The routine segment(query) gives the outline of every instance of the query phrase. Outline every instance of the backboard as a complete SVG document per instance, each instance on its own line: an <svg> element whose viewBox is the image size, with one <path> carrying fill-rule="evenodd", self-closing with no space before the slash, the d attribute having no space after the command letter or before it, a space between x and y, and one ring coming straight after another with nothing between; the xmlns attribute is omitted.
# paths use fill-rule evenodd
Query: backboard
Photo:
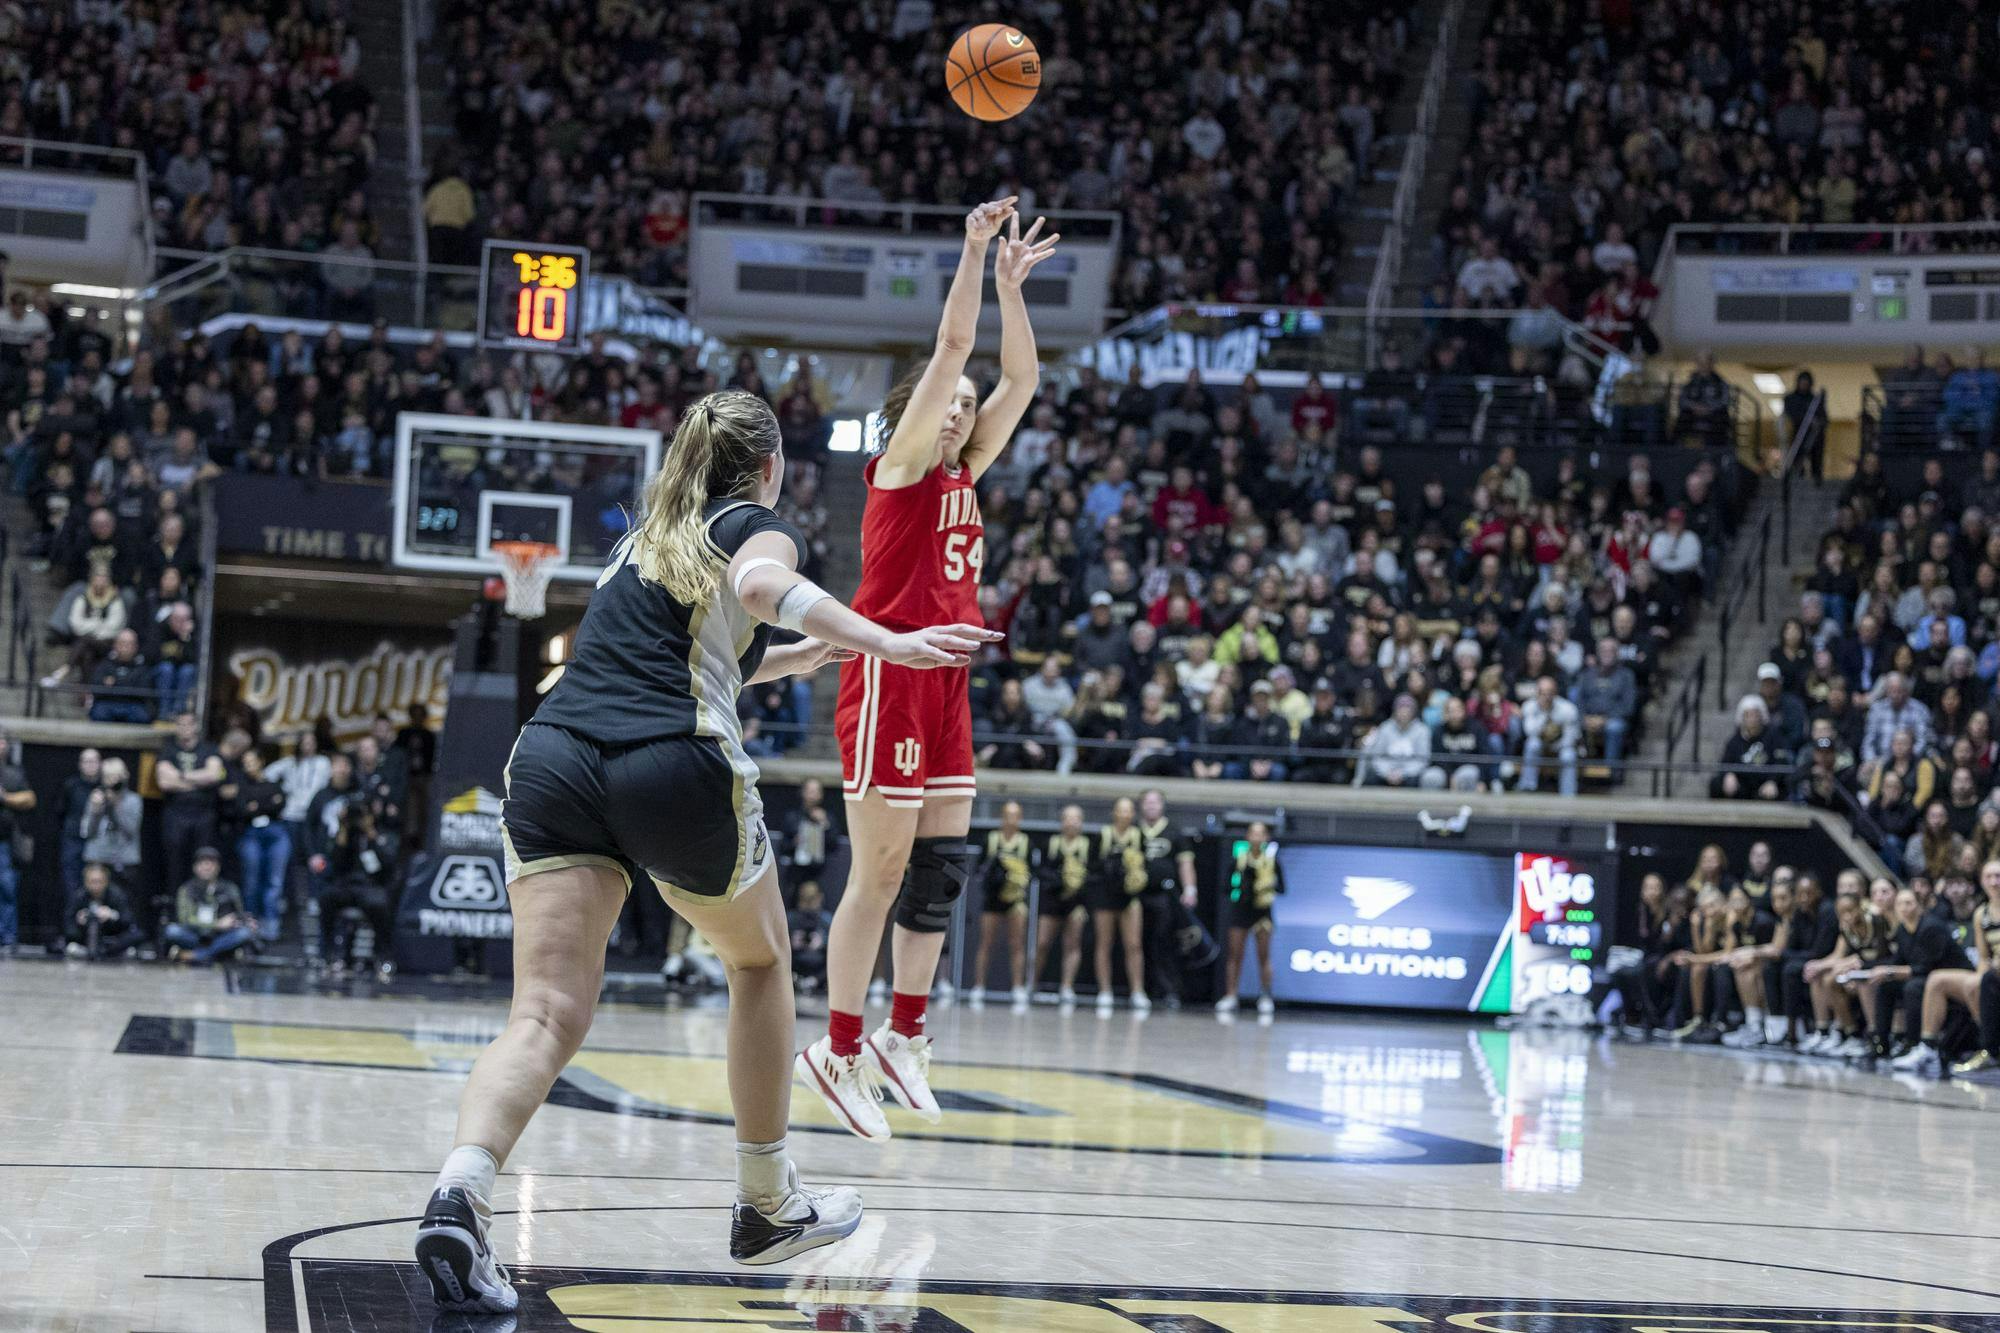
<svg viewBox="0 0 2000 1333"><path fill-rule="evenodd" d="M493 541L528 540L552 542L565 550L553 577L572 582L593 582L637 512L645 483L658 468L663 441L657 431L498 419L405 413L397 419L390 562L402 568L486 576L497 572L501 564L490 548Z"/></svg>

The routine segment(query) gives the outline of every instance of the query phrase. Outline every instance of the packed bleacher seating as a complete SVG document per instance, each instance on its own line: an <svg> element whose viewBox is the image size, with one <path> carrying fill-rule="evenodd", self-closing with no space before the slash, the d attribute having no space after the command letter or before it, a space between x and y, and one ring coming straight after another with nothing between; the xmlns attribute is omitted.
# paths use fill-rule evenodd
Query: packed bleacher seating
<svg viewBox="0 0 2000 1333"><path fill-rule="evenodd" d="M1511 442L1459 454L1450 483L1437 471L1451 452L1384 449L1361 439L1338 451L1330 429L1343 411L1422 416L1417 381L1345 405L1313 380L1284 407L1252 379L1233 394L1212 390L1195 377L1160 391L1086 381L1039 401L1020 437L984 479L988 618L1008 630L1007 659L976 681L974 706L983 762L1002 767L1497 790L1577 789L1584 766L1606 781L1636 739L1662 650L1687 622L1682 610L1703 593L1733 515L1715 452L1678 454L1670 486L1643 451L1603 454L1619 464L1594 473L1581 456L1537 439L1527 456Z"/></svg>
<svg viewBox="0 0 2000 1333"><path fill-rule="evenodd" d="M1433 258L1463 304L1512 307L1533 293L1577 320L1650 351L1651 265L1674 224L1807 223L1934 223L2000 219L1991 173L2000 100L1976 69L1992 33L1970 6L1873 5L1856 0L1823 0L1783 9L1734 9L1718 4L1632 6L1505 0L1491 12L1476 72L1473 126Z"/></svg>
<svg viewBox="0 0 2000 1333"><path fill-rule="evenodd" d="M375 153L375 97L359 74L361 47L348 25L346 0L315 4L235 3L212 6L170 0L157 6L33 3L15 11L10 40L0 42L0 136L134 150L147 160L158 244L211 251L234 245L372 255L378 239L370 195ZM102 170L100 163L80 154L70 166ZM66 159L43 152L37 162L60 167Z"/></svg>
<svg viewBox="0 0 2000 1333"><path fill-rule="evenodd" d="M583 240L598 268L654 285L684 286L691 193L706 191L843 201L966 204L998 191L1021 195L1023 213L1058 208L1120 211L1125 255L1111 304L1136 310L1179 298L1325 303L1340 250L1336 206L1374 158L1407 32L1403 18L1351 0L1311 5L1165 6L1141 23L1113 0L1028 6L1044 62L1039 104L1008 126L974 125L936 93L950 37L985 16L924 0L872 0L840 7L788 3L577 7L546 0L503 8L460 2L441 6L434 47L450 78L454 151L432 163L426 210L433 255L463 255L481 233ZM1124 93L1108 111L1089 92L1116 84Z"/></svg>
<svg viewBox="0 0 2000 1333"><path fill-rule="evenodd" d="M2000 848L1993 685L2000 672L2000 543L1989 515L2000 512L2000 450L1986 448L1974 469L1947 454L1885 456L1866 452L1842 494L1832 528L1821 536L1798 616L1788 621L1760 674L1760 696L1742 701L1749 728L1769 734L1754 758L1764 782L1774 794L1849 816L1896 873L1933 882L1970 876Z"/></svg>

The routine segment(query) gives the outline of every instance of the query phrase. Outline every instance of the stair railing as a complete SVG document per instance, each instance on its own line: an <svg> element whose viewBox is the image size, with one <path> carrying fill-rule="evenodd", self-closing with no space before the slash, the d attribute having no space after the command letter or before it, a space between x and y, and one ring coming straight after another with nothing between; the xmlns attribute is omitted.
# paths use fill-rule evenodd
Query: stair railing
<svg viewBox="0 0 2000 1333"><path fill-rule="evenodd" d="M1452 50L1463 8L1463 0L1446 0L1437 28L1436 40L1417 104L1417 116L1406 143L1388 222L1384 227L1367 300L1366 365L1375 365L1381 333L1377 315L1392 306L1408 232L1413 228L1417 201L1422 189L1430 143L1435 136L1443 92L1449 76ZM1360 163L1364 179L1372 164Z"/></svg>

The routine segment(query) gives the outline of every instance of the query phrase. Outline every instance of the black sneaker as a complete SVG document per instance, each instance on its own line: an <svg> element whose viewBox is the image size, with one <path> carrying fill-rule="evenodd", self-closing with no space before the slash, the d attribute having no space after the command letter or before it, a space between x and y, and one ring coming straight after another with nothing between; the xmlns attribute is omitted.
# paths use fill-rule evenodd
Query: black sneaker
<svg viewBox="0 0 2000 1333"><path fill-rule="evenodd" d="M787 1164L787 1192L775 1209L767 1213L752 1204L738 1202L733 1209L730 1243L731 1258L742 1264L758 1266L778 1263L812 1249L834 1243L850 1235L862 1221L863 1209L860 1194L850 1187L838 1187L822 1191L805 1189L799 1182L795 1165Z"/></svg>
<svg viewBox="0 0 2000 1333"><path fill-rule="evenodd" d="M496 1262L486 1240L486 1225L467 1190L455 1187L434 1192L416 1236L415 1255L418 1265L430 1282L437 1305L448 1310L502 1314L518 1309L518 1296L505 1269Z"/></svg>

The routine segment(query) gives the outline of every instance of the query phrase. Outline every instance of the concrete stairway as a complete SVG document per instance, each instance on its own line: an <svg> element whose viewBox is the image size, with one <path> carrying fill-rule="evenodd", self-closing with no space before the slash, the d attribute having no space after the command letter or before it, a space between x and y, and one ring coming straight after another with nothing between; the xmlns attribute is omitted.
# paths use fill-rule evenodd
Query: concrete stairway
<svg viewBox="0 0 2000 1333"><path fill-rule="evenodd" d="M1406 241L1398 288L1391 299L1398 308L1417 307L1423 290L1438 275L1438 259L1432 248L1449 198L1458 163L1472 131L1473 84L1468 74L1477 67L1480 46L1488 21L1493 0L1466 0L1438 113L1436 136L1432 143L1410 233Z"/></svg>
<svg viewBox="0 0 2000 1333"><path fill-rule="evenodd" d="M415 229L419 221L411 216L411 197L407 155L409 117L420 110L408 105L404 50L405 5L391 0L377 0L353 7L353 26L361 48L360 77L376 98L377 107L374 137L376 152L370 191L370 207L382 234L375 250L379 258L408 261L415 258Z"/></svg>
<svg viewBox="0 0 2000 1333"><path fill-rule="evenodd" d="M1715 760L1735 726L1735 705L1754 690L1756 668L1765 660L1785 618L1796 612L1799 594L1813 567L1817 538L1830 526L1841 488L1839 481L1816 482L1801 474L1792 483L1790 563L1784 561L1780 533L1783 520L1781 487L1768 481L1751 505L1724 560L1720 589L1702 603L1695 626L1662 657L1656 677L1661 682L1649 707L1645 740L1635 758L1655 762L1666 759L1666 715L1676 690L1704 654L1708 657L1709 677L1700 702L1701 753L1692 757L1705 764ZM1718 677L1723 668L1720 636L1722 608L1767 515L1773 518L1771 542L1761 584L1752 586L1737 612L1725 675ZM1676 759L1683 764L1691 761L1685 744ZM1677 795L1693 795L1684 779ZM1767 613L1760 624L1758 615L1760 603Z"/></svg>

